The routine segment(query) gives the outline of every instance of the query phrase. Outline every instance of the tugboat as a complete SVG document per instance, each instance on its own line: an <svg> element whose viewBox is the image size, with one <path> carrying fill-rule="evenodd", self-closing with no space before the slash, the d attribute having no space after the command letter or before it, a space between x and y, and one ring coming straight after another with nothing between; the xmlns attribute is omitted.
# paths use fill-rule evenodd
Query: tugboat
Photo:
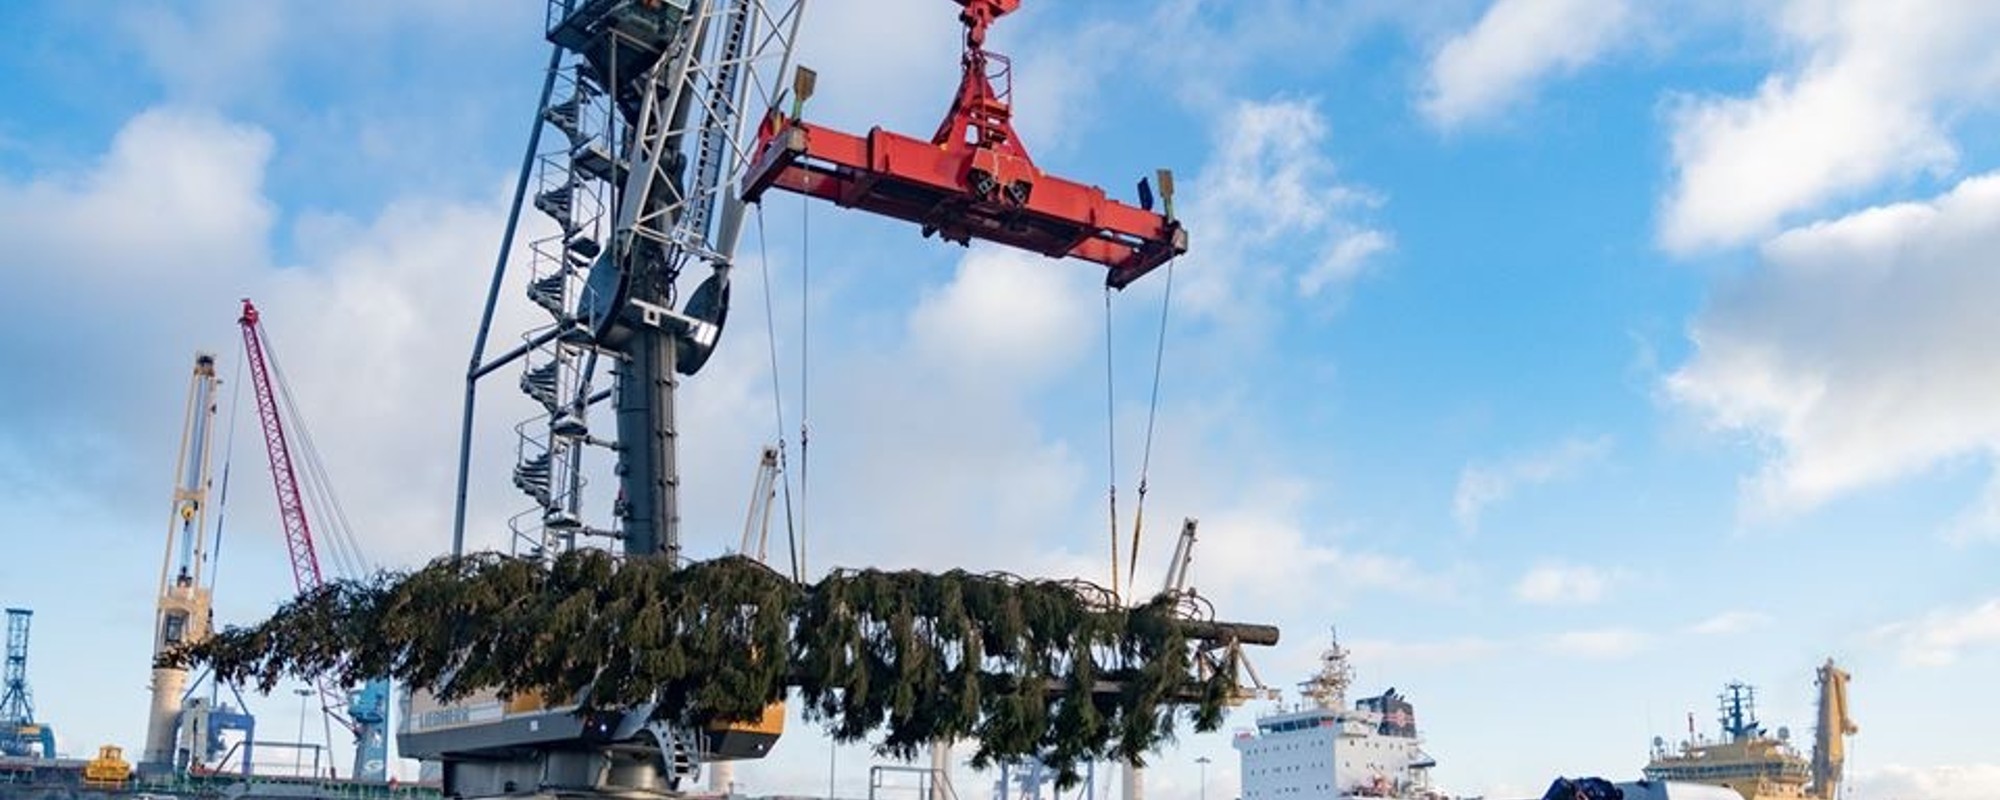
<svg viewBox="0 0 2000 800"><path fill-rule="evenodd" d="M1255 730L1240 731L1232 743L1241 754L1241 800L1348 800L1358 798L1390 798L1394 800L1441 800L1446 796L1430 787L1429 771L1437 762L1422 749L1411 702L1391 688L1380 695L1361 699L1348 708L1345 695L1354 678L1347 651L1339 646L1337 638L1321 656L1321 669L1301 685L1302 700L1297 706L1258 717Z"/></svg>
<svg viewBox="0 0 2000 800"><path fill-rule="evenodd" d="M1819 690L1818 723L1810 760L1792 747L1789 729L1780 727L1774 737L1756 719L1754 688L1739 682L1728 683L1720 697L1720 740L1694 736L1671 750L1659 736L1654 739L1651 758L1643 773L1650 780L1698 783L1730 788L1747 800L1832 800L1836 797L1844 760L1844 737L1859 731L1848 715L1846 686L1850 676L1828 660L1817 670Z"/></svg>

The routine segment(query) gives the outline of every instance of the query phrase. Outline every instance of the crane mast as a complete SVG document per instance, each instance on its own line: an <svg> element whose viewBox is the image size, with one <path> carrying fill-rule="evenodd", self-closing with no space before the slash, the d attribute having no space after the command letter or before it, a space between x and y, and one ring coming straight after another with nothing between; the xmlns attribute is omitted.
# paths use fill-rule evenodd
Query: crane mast
<svg viewBox="0 0 2000 800"><path fill-rule="evenodd" d="M745 122L778 102L804 0L549 0L545 29L552 57L468 376L454 552L462 552L472 412L479 378L518 362L519 385L538 411L518 425L513 483L530 502L509 520L515 556L544 559L581 546L678 561L681 551L676 395L680 378L700 371L714 348L728 315L731 273L746 208L734 191L752 147ZM442 763L446 792L468 797L508 794L530 787L560 793L672 792L699 778L702 762L762 755L783 726L781 710L764 722L712 731L680 731L647 721L648 707L581 720L571 698L481 696L447 706L416 692L398 741L405 755ZM519 214L526 208L547 216L552 231L528 241L526 297L544 312L510 352L486 363L484 349ZM618 477L612 490L593 489L586 476L610 471Z"/></svg>
<svg viewBox="0 0 2000 800"><path fill-rule="evenodd" d="M1829 659L1816 670L1819 693L1817 708L1818 715L1812 758L1812 794L1823 800L1835 800L1844 767L1844 737L1858 732L1858 727L1848 715L1847 686L1851 676Z"/></svg>
<svg viewBox="0 0 2000 800"><path fill-rule="evenodd" d="M168 650L208 638L212 628L211 588L203 582L208 559L204 535L210 474L212 432L219 384L213 354L197 353L190 378L182 436L176 466L170 518L159 583L153 647L154 663ZM155 666L152 672L151 703L142 764L167 765L176 761L176 727L189 677L186 668Z"/></svg>

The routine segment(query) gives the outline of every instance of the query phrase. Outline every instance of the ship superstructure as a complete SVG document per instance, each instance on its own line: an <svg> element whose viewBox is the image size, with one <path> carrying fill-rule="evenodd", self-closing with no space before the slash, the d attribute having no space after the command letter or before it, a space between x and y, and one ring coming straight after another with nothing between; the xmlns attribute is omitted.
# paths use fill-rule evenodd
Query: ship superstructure
<svg viewBox="0 0 2000 800"><path fill-rule="evenodd" d="M1818 669L1819 699L1819 723L1810 759L1793 747L1789 730L1781 726L1774 737L1756 720L1755 689L1738 681L1727 684L1719 699L1720 738L1712 739L1694 735L1675 748L1669 748L1663 739L1655 738L1651 758L1643 773L1649 780L1699 783L1730 788L1747 800L1830 800L1836 797L1844 758L1844 737L1858 730L1848 715L1846 686L1850 676L1829 660Z"/></svg>
<svg viewBox="0 0 2000 800"><path fill-rule="evenodd" d="M1257 718L1255 731L1239 732L1232 745L1241 753L1241 800L1340 800L1344 798L1442 798L1430 785L1429 771L1437 762L1422 749L1411 702L1391 688L1379 695L1363 698L1349 706L1345 698L1354 678L1347 652L1336 639L1322 655L1320 671L1302 684L1299 705Z"/></svg>

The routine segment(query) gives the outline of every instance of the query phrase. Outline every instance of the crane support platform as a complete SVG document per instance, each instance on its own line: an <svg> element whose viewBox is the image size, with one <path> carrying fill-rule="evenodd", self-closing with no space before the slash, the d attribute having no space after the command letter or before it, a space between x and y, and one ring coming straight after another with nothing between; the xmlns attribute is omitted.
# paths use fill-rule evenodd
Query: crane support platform
<svg viewBox="0 0 2000 800"><path fill-rule="evenodd" d="M834 202L839 205L921 224L924 233L963 245L976 238L1057 258L1075 257L1107 266L1107 286L1120 289L1188 249L1188 233L1171 214L1171 177L1163 172L1161 191L1168 199L1164 215L1151 212L1151 189L1141 182L1141 208L1110 199L1103 189L1044 173L1034 164L1011 124L1011 66L1006 56L984 50L985 35L994 19L1017 9L1020 0L954 0L965 7L959 18L966 28L961 85L948 114L929 142L876 128L861 137L801 120L800 109L811 91L812 75L805 71L795 86L791 114L773 109L759 128L755 154L743 181L743 199L754 203L773 187Z"/></svg>

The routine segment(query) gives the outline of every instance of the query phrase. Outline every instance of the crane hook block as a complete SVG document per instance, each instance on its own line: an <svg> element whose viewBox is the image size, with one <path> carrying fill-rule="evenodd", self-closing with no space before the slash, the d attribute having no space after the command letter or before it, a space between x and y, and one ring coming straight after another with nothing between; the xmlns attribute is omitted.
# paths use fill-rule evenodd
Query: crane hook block
<svg viewBox="0 0 2000 800"><path fill-rule="evenodd" d="M955 0L966 9L959 16L966 29L960 89L940 128L928 142L875 127L862 137L803 121L796 102L789 115L774 107L759 128L754 153L742 185L743 200L757 203L768 189L776 188L919 224L925 234L964 245L976 238L1057 258L1075 257L1108 267L1106 285L1120 289L1187 250L1188 234L1172 216L1170 198L1165 216L1109 198L1103 189L1044 173L1036 167L1011 126L1011 65L1005 56L984 50L985 31L995 18L1017 9L1019 0Z"/></svg>

